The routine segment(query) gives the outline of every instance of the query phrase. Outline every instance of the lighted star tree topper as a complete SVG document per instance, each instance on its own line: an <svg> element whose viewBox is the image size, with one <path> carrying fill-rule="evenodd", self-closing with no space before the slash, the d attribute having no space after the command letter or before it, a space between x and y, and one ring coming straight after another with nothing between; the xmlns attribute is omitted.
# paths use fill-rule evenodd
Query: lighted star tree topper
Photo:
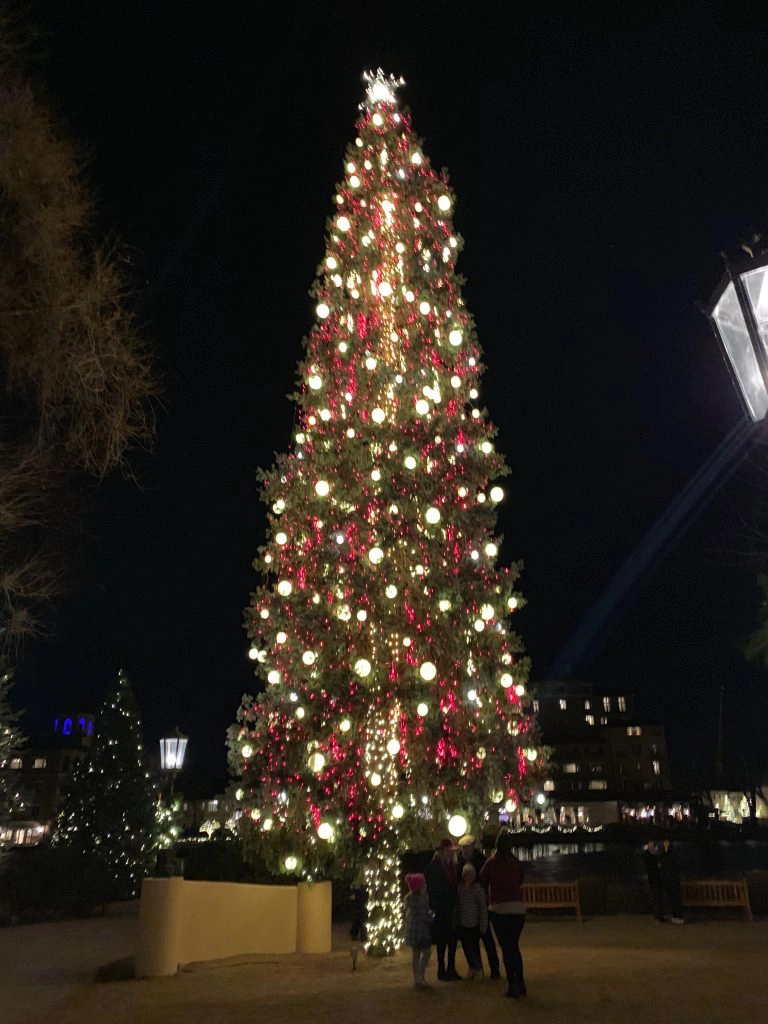
<svg viewBox="0 0 768 1024"><path fill-rule="evenodd" d="M304 878L321 878L363 860L369 895L368 949L391 954L401 942L399 853L429 846L448 829L455 835L530 797L534 734L525 691L529 665L508 618L523 601L514 588L520 566L497 566L496 507L505 495L497 481L509 472L479 398L482 355L454 266L463 243L451 224L454 198L445 175L433 171L396 92L402 82L379 73L367 75L367 92L328 223L325 255L312 291L316 317L299 366L294 444L262 478L268 513L267 539L255 564L263 577L245 615L256 669L266 688L256 699L246 695L229 735L230 766L241 777L245 817L272 865Z"/></svg>

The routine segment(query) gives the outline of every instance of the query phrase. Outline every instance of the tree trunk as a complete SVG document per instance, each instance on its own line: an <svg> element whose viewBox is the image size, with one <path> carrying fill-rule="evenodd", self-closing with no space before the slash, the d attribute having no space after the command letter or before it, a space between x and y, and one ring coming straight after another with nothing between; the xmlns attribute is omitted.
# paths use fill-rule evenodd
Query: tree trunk
<svg viewBox="0 0 768 1024"><path fill-rule="evenodd" d="M399 876L399 859L393 837L385 834L374 848L369 851L364 868L365 881L367 889L367 918L365 951L372 956L389 956L394 954L402 943L402 906Z"/></svg>

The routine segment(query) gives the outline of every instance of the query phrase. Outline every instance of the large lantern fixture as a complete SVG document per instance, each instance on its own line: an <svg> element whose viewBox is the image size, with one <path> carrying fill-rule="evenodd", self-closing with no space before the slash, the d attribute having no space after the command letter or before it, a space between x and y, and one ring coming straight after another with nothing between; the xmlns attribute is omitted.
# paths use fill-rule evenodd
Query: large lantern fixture
<svg viewBox="0 0 768 1024"><path fill-rule="evenodd" d="M768 253L761 253L759 257L729 265L707 311L725 354L729 368L748 412L754 422L762 420L768 412Z"/></svg>
<svg viewBox="0 0 768 1024"><path fill-rule="evenodd" d="M176 727L171 733L160 739L160 763L162 773L170 778L170 787L172 796L176 775L182 770L184 761L188 738Z"/></svg>

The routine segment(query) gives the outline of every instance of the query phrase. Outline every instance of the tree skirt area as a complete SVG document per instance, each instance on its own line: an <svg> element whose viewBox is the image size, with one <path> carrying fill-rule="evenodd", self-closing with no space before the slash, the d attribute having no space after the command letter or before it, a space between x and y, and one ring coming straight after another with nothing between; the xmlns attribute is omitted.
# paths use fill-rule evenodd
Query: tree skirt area
<svg viewBox="0 0 768 1024"><path fill-rule="evenodd" d="M432 990L414 991L410 971L410 951L403 950L394 958L375 960L360 956L357 971L352 971L351 945L342 929L336 929L334 950L330 955L255 956L188 966L173 978L135 980L126 978L131 963L123 958L107 966L108 942L104 939L101 967L95 971L95 980L83 981L81 961L68 986L60 971L55 998L44 1005L46 1024L229 1024L316 1022L390 1024L394 1021L445 1024L447 1019L522 1020L554 1024L619 1024L647 1019L659 1024L750 1024L764 1018L765 1002L761 990L768 936L768 920L750 924L737 920L700 921L678 927L632 916L594 918L581 925L570 919L528 921L522 940L529 997L519 1001L504 998L505 981L436 983L434 954L427 975ZM67 958L60 942L73 939L64 932L107 926L98 920L4 930L0 935L0 954L16 935L16 992L26 970L33 976L36 953L47 955L46 978L56 977L56 956ZM0 1018L13 1024L42 1019L41 993L30 988L25 1013L17 999L17 1013ZM34 942L35 929L44 929L44 942ZM463 974L467 966L459 953L457 966Z"/></svg>

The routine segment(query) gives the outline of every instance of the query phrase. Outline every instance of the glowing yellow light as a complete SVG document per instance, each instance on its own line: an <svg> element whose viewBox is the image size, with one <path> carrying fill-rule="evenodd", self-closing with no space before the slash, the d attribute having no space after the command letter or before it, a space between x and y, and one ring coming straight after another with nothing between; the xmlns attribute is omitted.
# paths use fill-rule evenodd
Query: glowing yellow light
<svg viewBox="0 0 768 1024"><path fill-rule="evenodd" d="M315 663L316 657L316 653L310 650L306 650L302 656L302 660L305 665L310 666Z"/></svg>
<svg viewBox="0 0 768 1024"><path fill-rule="evenodd" d="M305 709L300 706L296 708L295 714L298 719L303 719L305 715Z"/></svg>
<svg viewBox="0 0 768 1024"><path fill-rule="evenodd" d="M381 473L379 469L374 469L371 473L371 479L376 482L380 481L381 477Z"/></svg>
<svg viewBox="0 0 768 1024"><path fill-rule="evenodd" d="M319 480L315 485L315 491L318 496L323 497L327 496L330 490L330 486L328 482L324 480Z"/></svg>
<svg viewBox="0 0 768 1024"><path fill-rule="evenodd" d="M268 674L267 679L270 684L275 685L279 683L281 678L278 670L272 669Z"/></svg>
<svg viewBox="0 0 768 1024"><path fill-rule="evenodd" d="M295 871L298 866L298 860L294 855L290 855L285 857L284 864L286 870L291 871Z"/></svg>
<svg viewBox="0 0 768 1024"><path fill-rule="evenodd" d="M510 611L515 610L518 606L518 601L516 597L510 597L508 601L508 607Z"/></svg>
<svg viewBox="0 0 768 1024"><path fill-rule="evenodd" d="M482 632L485 627L485 622L481 619L477 619L474 623L474 627L477 632Z"/></svg>
<svg viewBox="0 0 768 1024"><path fill-rule="evenodd" d="M345 216L342 216L337 219L337 226L340 231L345 232L349 230L351 226L349 219Z"/></svg>
<svg viewBox="0 0 768 1024"><path fill-rule="evenodd" d="M429 713L429 708L427 704L422 702L417 705L416 711L420 717L424 717Z"/></svg>
<svg viewBox="0 0 768 1024"><path fill-rule="evenodd" d="M486 622L491 620L494 618L495 612L494 607L488 604L484 604L481 608L481 616Z"/></svg>
<svg viewBox="0 0 768 1024"><path fill-rule="evenodd" d="M338 265L337 261L334 256L329 256L326 260L326 267L331 270L335 270Z"/></svg>
<svg viewBox="0 0 768 1024"><path fill-rule="evenodd" d="M449 600L444 598L445 599L440 599L438 606L440 611L445 612L449 611L451 607L451 604Z"/></svg>
<svg viewBox="0 0 768 1024"><path fill-rule="evenodd" d="M511 813L515 811L517 807L517 805L513 799L507 799L504 806L506 813Z"/></svg>
<svg viewBox="0 0 768 1024"><path fill-rule="evenodd" d="M345 732L345 733L349 731L351 727L351 722L347 717L341 720L339 725L340 731Z"/></svg>
<svg viewBox="0 0 768 1024"><path fill-rule="evenodd" d="M454 389L458 389L461 385L461 378L457 375L452 375L450 382Z"/></svg>
<svg viewBox="0 0 768 1024"><path fill-rule="evenodd" d="M436 666L430 661L426 661L422 663L419 671L422 679L428 682L433 680L436 676L437 672Z"/></svg>
<svg viewBox="0 0 768 1024"><path fill-rule="evenodd" d="M334 837L334 829L330 822L322 821L317 828L317 834L320 839L326 841L331 841Z"/></svg>
<svg viewBox="0 0 768 1024"><path fill-rule="evenodd" d="M417 465L417 461L415 457L411 455L407 455L404 461L405 467L410 470L414 470Z"/></svg>
<svg viewBox="0 0 768 1024"><path fill-rule="evenodd" d="M314 773L320 773L325 766L326 761L324 755L319 752L315 752L310 755L307 763L310 770Z"/></svg>
<svg viewBox="0 0 768 1024"><path fill-rule="evenodd" d="M490 557L495 557L498 552L498 548L496 544L490 541L485 548L485 553Z"/></svg>
<svg viewBox="0 0 768 1024"><path fill-rule="evenodd" d="M485 747L481 746L478 747L476 755L479 760L483 760L486 758L487 754Z"/></svg>
<svg viewBox="0 0 768 1024"><path fill-rule="evenodd" d="M372 564L377 565L381 563L384 557L384 554L382 549L378 547L374 547L369 550L368 557Z"/></svg>
<svg viewBox="0 0 768 1024"><path fill-rule="evenodd" d="M364 622L367 618L367 610L361 609L356 612L356 617L359 622Z"/></svg>
<svg viewBox="0 0 768 1024"><path fill-rule="evenodd" d="M393 757L399 753L401 746L398 740L393 738L388 741L386 748L389 755Z"/></svg>
<svg viewBox="0 0 768 1024"><path fill-rule="evenodd" d="M373 371L377 365L377 360L372 357L368 357L365 361L365 366L369 371Z"/></svg>
<svg viewBox="0 0 768 1024"><path fill-rule="evenodd" d="M350 175L350 183L351 187L356 188L360 187L360 178L356 175Z"/></svg>
<svg viewBox="0 0 768 1024"><path fill-rule="evenodd" d="M383 297L388 297L392 295L393 291L392 286L387 282L382 282L378 287L379 294Z"/></svg>
<svg viewBox="0 0 768 1024"><path fill-rule="evenodd" d="M422 301L419 306L420 312L424 315L429 315L431 308L430 303L426 301Z"/></svg>
<svg viewBox="0 0 768 1024"><path fill-rule="evenodd" d="M317 316L321 319L325 319L329 316L330 312L329 306L325 303L319 303L316 308Z"/></svg>
<svg viewBox="0 0 768 1024"><path fill-rule="evenodd" d="M275 539L276 543L281 546L286 544L288 539L287 534L283 532L276 533Z"/></svg>
<svg viewBox="0 0 768 1024"><path fill-rule="evenodd" d="M287 634L283 631L279 631L276 636L276 644L284 644L287 639Z"/></svg>
<svg viewBox="0 0 768 1024"><path fill-rule="evenodd" d="M493 486L490 491L490 496L491 500L497 503L504 499L504 492L502 488L498 486Z"/></svg>
<svg viewBox="0 0 768 1024"><path fill-rule="evenodd" d="M517 684L514 688L514 692L518 697L522 697L525 694L526 690L525 686L522 684Z"/></svg>
<svg viewBox="0 0 768 1024"><path fill-rule="evenodd" d="M372 410L371 418L375 423L380 424L386 419L386 415L383 409L377 407Z"/></svg>
<svg viewBox="0 0 768 1024"><path fill-rule="evenodd" d="M450 210L451 206L451 198L447 195L444 194L439 197L437 202L438 206L441 211L446 212Z"/></svg>
<svg viewBox="0 0 768 1024"><path fill-rule="evenodd" d="M248 656L250 660L258 660L258 649L254 647L251 647L248 652Z"/></svg>
<svg viewBox="0 0 768 1024"><path fill-rule="evenodd" d="M535 748L530 748L525 751L526 758L531 762L537 761L538 756L538 752Z"/></svg>
<svg viewBox="0 0 768 1024"><path fill-rule="evenodd" d="M370 781L372 786L376 787L380 785L382 781L381 775L377 772L373 772L370 776Z"/></svg>
<svg viewBox="0 0 768 1024"><path fill-rule="evenodd" d="M424 399L420 399L415 403L415 408L416 412L420 415L425 415L429 413L430 407L428 402Z"/></svg>
<svg viewBox="0 0 768 1024"><path fill-rule="evenodd" d="M441 514L438 508L434 507L431 507L426 510L425 517L426 520L429 524L434 525L440 522Z"/></svg>
<svg viewBox="0 0 768 1024"><path fill-rule="evenodd" d="M397 803L392 806L392 815L396 820L400 820L404 815L404 809L402 805Z"/></svg>
<svg viewBox="0 0 768 1024"><path fill-rule="evenodd" d="M493 450L493 445L488 441L484 441L481 445L481 451L485 454L490 454Z"/></svg>
<svg viewBox="0 0 768 1024"><path fill-rule="evenodd" d="M461 330L457 329L452 329L449 334L449 341L452 346L457 347L461 345L463 340L463 335Z"/></svg>
<svg viewBox="0 0 768 1024"><path fill-rule="evenodd" d="M363 678L367 677L371 671L371 663L366 659L362 658L357 660L354 667L356 674Z"/></svg>
<svg viewBox="0 0 768 1024"><path fill-rule="evenodd" d="M292 584L287 580L280 580L277 587L278 592L281 596L286 597L290 595L292 591Z"/></svg>
<svg viewBox="0 0 768 1024"><path fill-rule="evenodd" d="M245 759L251 757L253 753L253 749L250 744L244 744L241 750L242 755Z"/></svg>
<svg viewBox="0 0 768 1024"><path fill-rule="evenodd" d="M273 818L265 818L262 824L263 831L270 831L273 826Z"/></svg>
<svg viewBox="0 0 768 1024"><path fill-rule="evenodd" d="M386 587L385 592L386 596L390 599L396 598L397 594L397 588L394 584L390 584Z"/></svg>
<svg viewBox="0 0 768 1024"><path fill-rule="evenodd" d="M505 673L501 675L500 680L501 687L508 688L513 685L513 677L509 673Z"/></svg>
<svg viewBox="0 0 768 1024"><path fill-rule="evenodd" d="M460 814L455 814L448 820L448 830L450 835L455 838L459 838L467 832L468 826L466 818Z"/></svg>

